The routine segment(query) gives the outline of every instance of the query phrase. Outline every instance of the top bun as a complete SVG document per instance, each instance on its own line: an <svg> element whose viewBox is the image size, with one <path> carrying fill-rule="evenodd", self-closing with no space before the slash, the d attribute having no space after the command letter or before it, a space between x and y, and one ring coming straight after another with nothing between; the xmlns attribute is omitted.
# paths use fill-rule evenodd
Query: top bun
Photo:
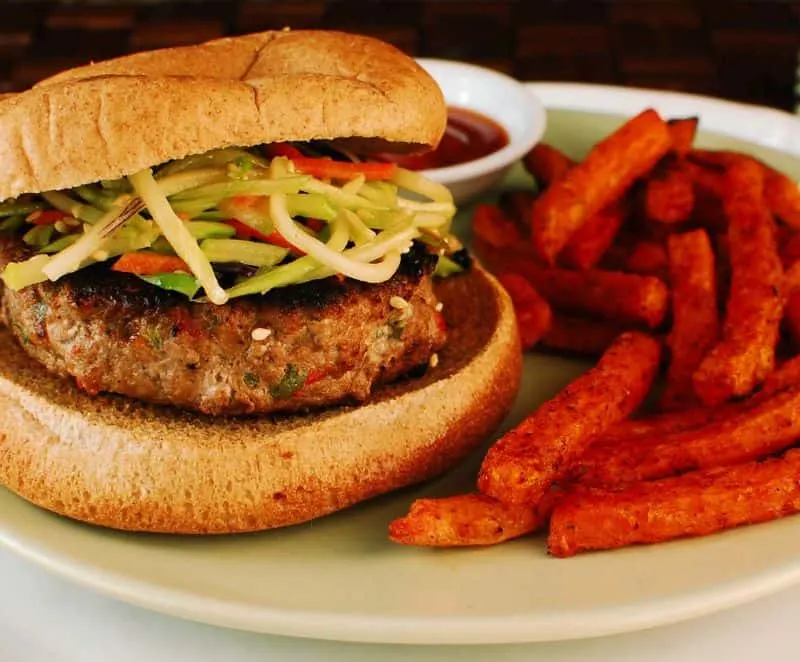
<svg viewBox="0 0 800 662"><path fill-rule="evenodd" d="M254 145L267 142L345 139L362 139L369 147L406 151L437 146L446 125L446 103L435 81L410 58L392 46L372 38L331 31L273 31L211 41L200 45L144 52L69 70L43 81L30 90L0 100L0 199L122 177L150 166L223 147Z"/></svg>

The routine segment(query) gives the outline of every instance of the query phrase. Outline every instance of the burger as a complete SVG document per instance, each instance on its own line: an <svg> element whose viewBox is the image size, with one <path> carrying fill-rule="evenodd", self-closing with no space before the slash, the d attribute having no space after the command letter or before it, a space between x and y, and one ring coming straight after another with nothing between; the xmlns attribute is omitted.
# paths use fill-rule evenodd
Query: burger
<svg viewBox="0 0 800 662"><path fill-rule="evenodd" d="M0 484L32 503L64 516L115 529L172 533L227 533L262 530L311 520L375 496L434 477L454 465L496 428L508 412L519 385L521 357L512 307L506 294L450 234L455 209L448 189L379 155L425 151L436 146L446 126L446 106L438 86L414 61L385 43L365 37L325 31L281 31L217 40L202 45L146 52L68 70L0 102L0 329Z"/></svg>

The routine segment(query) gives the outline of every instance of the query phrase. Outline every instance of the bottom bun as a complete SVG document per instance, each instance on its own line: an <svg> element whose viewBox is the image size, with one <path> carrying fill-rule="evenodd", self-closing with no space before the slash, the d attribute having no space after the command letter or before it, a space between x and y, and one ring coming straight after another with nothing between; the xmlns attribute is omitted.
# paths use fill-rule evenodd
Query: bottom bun
<svg viewBox="0 0 800 662"><path fill-rule="evenodd" d="M368 404L277 418L212 418L167 407L152 406L118 396L87 397L69 382L50 375L18 348L7 330L0 329L3 354L0 360L0 483L36 505L68 517L115 529L170 533L201 534L257 531L299 523L332 513L369 498L434 477L454 465L498 427L512 405L520 383L521 355L514 313L509 298L493 278L477 266L468 273L440 281L437 290L450 331L448 346L439 354L439 363L424 376L380 388Z"/></svg>

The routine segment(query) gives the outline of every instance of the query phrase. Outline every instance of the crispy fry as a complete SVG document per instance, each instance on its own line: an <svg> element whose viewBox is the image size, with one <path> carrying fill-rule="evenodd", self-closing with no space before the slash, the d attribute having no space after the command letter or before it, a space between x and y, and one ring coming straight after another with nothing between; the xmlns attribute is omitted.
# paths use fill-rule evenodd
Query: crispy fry
<svg viewBox="0 0 800 662"><path fill-rule="evenodd" d="M672 353L666 379L666 386L659 406L664 410L684 408L698 403L693 390L693 375L707 353L719 340L720 326L717 302L715 259L708 235L703 229L686 233L671 235L668 240L668 247L673 319L673 325L667 341Z"/></svg>
<svg viewBox="0 0 800 662"><path fill-rule="evenodd" d="M641 418L629 419L614 425L595 441L596 446L611 445L625 441L650 437L655 438L687 430L699 428L712 422L732 417L766 400L772 395L800 384L800 356L786 361L768 376L759 392L747 400L726 403L716 408L709 408L700 406L682 410L669 412Z"/></svg>
<svg viewBox="0 0 800 662"><path fill-rule="evenodd" d="M729 167L736 163L747 161L754 163L763 169L764 181L764 200L771 212L789 226L800 230L800 188L792 179L752 156L730 151L693 150L693 158L698 161L723 167Z"/></svg>
<svg viewBox="0 0 800 662"><path fill-rule="evenodd" d="M554 350L593 356L598 356L607 350L620 334L627 330L611 323L602 321L570 316L562 314L554 314L550 326L542 338L541 343L545 346Z"/></svg>
<svg viewBox="0 0 800 662"><path fill-rule="evenodd" d="M790 236L783 238L783 241L779 241L779 247L781 259L784 268L788 269L793 265L800 262L800 232L790 232Z"/></svg>
<svg viewBox="0 0 800 662"><path fill-rule="evenodd" d="M800 188L797 183L784 174L773 169L767 167L764 194L767 205L775 215L787 225L795 229L800 229Z"/></svg>
<svg viewBox="0 0 800 662"><path fill-rule="evenodd" d="M759 395L775 393L800 384L800 355L787 360L766 378Z"/></svg>
<svg viewBox="0 0 800 662"><path fill-rule="evenodd" d="M710 231L717 232L724 232L727 228L727 220L723 204L723 197L725 186L725 172L723 168L717 168L694 162L690 153L684 161L684 168L691 178L693 183L694 206L692 211L691 220Z"/></svg>
<svg viewBox="0 0 800 662"><path fill-rule="evenodd" d="M618 338L593 368L573 382L490 448L482 465L478 481L479 491L505 502L517 504L536 504L556 481L569 474L573 465L584 453L594 438L615 423L627 417L637 408L648 392L658 368L661 344L648 335L629 331Z"/></svg>
<svg viewBox="0 0 800 662"><path fill-rule="evenodd" d="M686 155L692 148L699 122L699 118L695 116L694 117L678 118L669 119L667 122L668 129L672 140L672 151L676 153L680 156Z"/></svg>
<svg viewBox="0 0 800 662"><path fill-rule="evenodd" d="M475 242L474 248L488 266L495 271L507 270L520 274L529 280L537 291L553 306L561 310L601 317L619 325L632 326L646 325L651 328L657 327L665 318L669 304L668 290L663 281L652 277L598 270L575 271L553 267L545 267L517 251L500 250L494 249L483 242Z"/></svg>
<svg viewBox="0 0 800 662"><path fill-rule="evenodd" d="M562 177L554 182L535 202L533 208L533 240L538 255L552 265L562 248L587 219L620 198L635 180L647 173L670 148L672 141L664 121L652 110L647 110L630 120L618 130L597 144L582 162L573 167Z"/></svg>
<svg viewBox="0 0 800 662"><path fill-rule="evenodd" d="M619 548L627 545L654 543L683 537L700 536L739 526L772 520L800 511L800 450L790 450L783 457L721 469L699 471L650 483L636 484L622 491L580 490L563 498L555 508L551 517L548 550L554 556L566 558L582 551Z"/></svg>
<svg viewBox="0 0 800 662"><path fill-rule="evenodd" d="M667 253L663 244L656 242L643 240L635 243L627 250L622 269L624 271L635 274L654 276L663 280L668 278L668 260Z"/></svg>
<svg viewBox="0 0 800 662"><path fill-rule="evenodd" d="M584 270L593 268L610 247L623 224L627 215L627 205L622 201L616 201L588 218L584 223L571 237L564 248L560 256L560 260L565 265Z"/></svg>
<svg viewBox="0 0 800 662"><path fill-rule="evenodd" d="M523 351L528 351L536 345L550 326L552 313L549 305L537 292L527 279L511 272L499 273L497 277L511 297L517 318Z"/></svg>
<svg viewBox="0 0 800 662"><path fill-rule="evenodd" d="M701 427L674 433L622 441L618 443L595 443L577 464L575 475L581 484L597 486L615 486L645 480L652 480L698 468L703 469L736 464L760 458L782 450L794 443L800 435L800 387L794 386L768 397L757 400L757 404L746 402L737 407L733 404L725 416L712 417L712 421Z"/></svg>
<svg viewBox="0 0 800 662"><path fill-rule="evenodd" d="M627 206L621 201L613 201L609 206L590 216L568 241L561 256L562 264L580 269L593 268L612 243L623 223L627 214ZM538 182L541 188L546 188L565 175L576 163L551 145L541 143L532 149L524 159L525 166ZM531 206L527 211L530 224ZM531 205L535 198L531 197Z"/></svg>
<svg viewBox="0 0 800 662"><path fill-rule="evenodd" d="M774 221L763 202L763 171L754 161L744 160L729 166L725 206L729 221L729 238L732 275L722 339L704 359L694 376L695 393L707 406L717 405L733 397L749 394L773 368L783 306L781 291L783 273L776 246Z"/></svg>
<svg viewBox="0 0 800 662"><path fill-rule="evenodd" d="M467 494L437 499L419 499L414 501L407 516L392 521L389 528L389 538L396 543L432 547L456 547L492 545L533 532L545 522L549 511L544 515L535 507L509 505L487 496L476 494Z"/></svg>
<svg viewBox="0 0 800 662"><path fill-rule="evenodd" d="M523 157L523 163L527 171L533 176L540 188L547 188L554 182L563 177L576 163L556 148L546 143L539 143Z"/></svg>
<svg viewBox="0 0 800 662"><path fill-rule="evenodd" d="M522 238L515 224L510 219L506 218L498 207L488 204L478 204L475 209L473 217L473 228L475 235L496 248L503 248L521 244Z"/></svg>
<svg viewBox="0 0 800 662"><path fill-rule="evenodd" d="M611 445L631 440L665 435L700 427L719 417L719 410L733 405L728 404L716 409L699 407L678 411L669 412L643 418L628 419L612 426L595 440L595 444L604 445Z"/></svg>
<svg viewBox="0 0 800 662"><path fill-rule="evenodd" d="M536 196L531 191L518 190L513 191L504 191L499 197L498 204L505 216L514 222L520 232L524 232L524 236L528 236L530 231L532 206Z"/></svg>
<svg viewBox="0 0 800 662"><path fill-rule="evenodd" d="M646 217L655 222L672 225L682 223L690 219L694 206L694 181L689 171L684 165L683 160L672 154L667 154L653 170L646 183L644 194L644 212Z"/></svg>
<svg viewBox="0 0 800 662"><path fill-rule="evenodd" d="M793 292L787 299L784 314L784 323L790 339L795 346L800 346L800 292Z"/></svg>

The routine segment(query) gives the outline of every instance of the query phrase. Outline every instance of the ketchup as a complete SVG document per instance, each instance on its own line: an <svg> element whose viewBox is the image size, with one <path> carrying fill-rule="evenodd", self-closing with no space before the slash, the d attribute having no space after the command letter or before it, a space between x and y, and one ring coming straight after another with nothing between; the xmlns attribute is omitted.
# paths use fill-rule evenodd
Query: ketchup
<svg viewBox="0 0 800 662"><path fill-rule="evenodd" d="M431 152L415 155L384 154L381 158L397 163L401 167L413 170L420 170L447 167L476 160L500 150L508 144L509 140L506 130L495 121L477 112L457 107L449 107L446 130L437 148Z"/></svg>

